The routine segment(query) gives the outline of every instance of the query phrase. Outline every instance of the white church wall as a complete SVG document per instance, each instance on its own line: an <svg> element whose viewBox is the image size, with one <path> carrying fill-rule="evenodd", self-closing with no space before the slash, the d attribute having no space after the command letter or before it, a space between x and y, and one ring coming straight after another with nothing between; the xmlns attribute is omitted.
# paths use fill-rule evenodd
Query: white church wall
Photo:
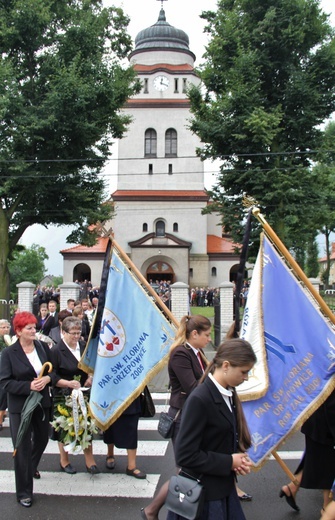
<svg viewBox="0 0 335 520"><path fill-rule="evenodd" d="M99 259L94 260L94 259L85 258L85 262L89 267L91 271L91 281L93 286L99 286L101 281L101 277L103 265L103 260ZM73 275L75 267L82 262L82 258L78 259L66 259L63 263L63 283L73 282Z"/></svg>
<svg viewBox="0 0 335 520"><path fill-rule="evenodd" d="M209 287L218 287L221 283L230 281L230 271L232 267L239 263L235 260L224 260L226 261L218 260L209 260ZM212 276L212 269L216 267L216 276Z"/></svg>
<svg viewBox="0 0 335 520"><path fill-rule="evenodd" d="M128 242L139 239L147 234L155 231L155 222L160 219L164 220L166 224L165 231L181 239L192 243L192 253L197 254L202 254L207 252L207 220L206 216L201 214L203 204L201 201L192 203L188 202L184 204L182 202L166 201L154 201L149 203L145 201L117 201L115 208L115 216L111 224L115 234L115 238L126 251L130 252ZM178 222L178 232L173 232L173 224ZM148 231L143 233L143 223L147 223L148 227Z"/></svg>
<svg viewBox="0 0 335 520"><path fill-rule="evenodd" d="M133 120L126 135L119 143L119 155L123 160L118 163L118 190L134 189L134 183L138 189L203 190L204 165L195 154L196 147L200 146L200 140L186 129L186 125L189 114L188 109L173 108L150 110L143 108L124 112L132 115ZM157 157L144 157L144 136L147 128L154 128L157 133ZM177 157L165 157L165 133L168 128L174 128L177 132L178 143L177 148ZM168 168L171 163L173 174L168 174ZM149 174L149 164L152 164L153 173Z"/></svg>
<svg viewBox="0 0 335 520"><path fill-rule="evenodd" d="M207 215L207 232L209 235L213 235L218 237L222 237L222 229L221 216L216 213L212 213Z"/></svg>
<svg viewBox="0 0 335 520"><path fill-rule="evenodd" d="M194 254L190 254L190 267L192 275L190 278L190 286L193 287L197 286L202 288L208 287L209 283L208 258L208 254L198 255Z"/></svg>

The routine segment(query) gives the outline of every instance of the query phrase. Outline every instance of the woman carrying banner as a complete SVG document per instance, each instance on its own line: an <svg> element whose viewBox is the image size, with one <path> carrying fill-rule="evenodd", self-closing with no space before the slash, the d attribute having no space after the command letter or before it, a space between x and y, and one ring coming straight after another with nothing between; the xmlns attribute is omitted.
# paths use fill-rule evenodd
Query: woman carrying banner
<svg viewBox="0 0 335 520"><path fill-rule="evenodd" d="M199 315L190 316L186 315L180 320L180 324L174 341L171 347L171 352L168 366L168 370L170 381L171 395L170 400L169 415L174 418L178 413L178 417L175 422L174 431L172 438L173 446L175 443L180 425L183 407L187 398L196 387L205 370L207 362L202 351L211 340L211 323L209 319L203 316ZM150 504L141 510L141 517L145 520L157 520L159 511L164 504L166 498L169 482L166 482L160 489Z"/></svg>
<svg viewBox="0 0 335 520"><path fill-rule="evenodd" d="M319 407L303 425L301 431L305 436L305 451L302 459L295 473L296 480L300 483L297 485L293 482L283 486L280 492L280 498L285 497L287 502L294 510L299 511L300 509L296 503L296 497L299 487L310 489L318 489L323 490L323 505L322 510L326 509L327 505L331 502L330 493L334 478L335 458L335 391L333 391L323 404Z"/></svg>
<svg viewBox="0 0 335 520"><path fill-rule="evenodd" d="M198 386L190 395L183 410L183 417L181 422L179 435L176 441L175 450L176 462L181 469L181 473L200 480L204 488L205 500L201 520L246 520L235 487L236 475L244 475L250 472L251 462L245 451L251 446L251 438L235 387L247 380L249 373L257 359L251 345L246 341L238 338L224 341L219 347L213 359L209 364ZM184 520L184 518L169 511L167 520Z"/></svg>

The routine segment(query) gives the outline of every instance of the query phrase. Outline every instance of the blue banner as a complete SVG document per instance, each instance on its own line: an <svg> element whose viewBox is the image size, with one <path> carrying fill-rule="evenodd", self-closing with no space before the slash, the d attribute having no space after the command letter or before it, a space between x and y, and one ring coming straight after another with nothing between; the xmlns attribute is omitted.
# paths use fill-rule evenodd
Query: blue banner
<svg viewBox="0 0 335 520"><path fill-rule="evenodd" d="M249 294L242 327L242 337L249 339L255 336L255 330L249 330L257 323L257 333L263 335L255 342L260 346L264 345L264 357L258 352L259 362L266 365L263 371L267 374L265 387L260 391L261 399L249 394L249 400L243 402L243 407L252 436L252 446L248 454L255 465L260 465L270 453L280 445L290 433L298 428L328 396L334 388L335 358L335 334L331 325L321 313L316 303L280 257L268 239L264 236L257 263L261 266L261 277L255 272L255 282L259 287L259 292L255 287ZM257 365L251 375L249 383L252 391L259 379ZM242 389L242 400L248 397L248 389Z"/></svg>
<svg viewBox="0 0 335 520"><path fill-rule="evenodd" d="M100 428L104 430L108 428L140 393L145 385L161 370L168 360L169 351L175 335L175 329L166 318L153 299L138 282L114 248L109 269L105 298L105 303L98 335L90 341L82 361L84 365L89 360L95 359L94 373L90 399L90 406L92 414Z"/></svg>

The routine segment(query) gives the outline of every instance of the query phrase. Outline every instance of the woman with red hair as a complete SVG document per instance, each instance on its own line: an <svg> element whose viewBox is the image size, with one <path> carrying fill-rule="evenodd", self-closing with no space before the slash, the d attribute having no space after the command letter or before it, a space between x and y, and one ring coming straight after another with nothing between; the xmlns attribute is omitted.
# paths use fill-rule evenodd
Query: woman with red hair
<svg viewBox="0 0 335 520"><path fill-rule="evenodd" d="M21 417L21 412L25 402L31 391L42 393L41 406L37 406L33 412L30 424L17 450L14 460L15 479L17 500L24 507L32 506L33 490L33 477L41 478L37 468L41 457L49 440L49 422L51 418L51 399L48 385L55 385L59 379L53 371L46 375L39 377L43 364L51 361L49 348L46 343L36 340L36 317L29 312L20 312L14 316L13 326L17 339L15 343L5 349L2 354L0 373L0 386L7 394L11 433L13 444L15 444Z"/></svg>

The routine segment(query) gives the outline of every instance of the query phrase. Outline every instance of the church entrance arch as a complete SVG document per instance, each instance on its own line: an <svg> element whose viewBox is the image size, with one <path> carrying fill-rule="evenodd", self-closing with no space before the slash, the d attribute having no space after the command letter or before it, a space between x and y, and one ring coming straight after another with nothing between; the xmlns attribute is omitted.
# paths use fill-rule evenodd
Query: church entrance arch
<svg viewBox="0 0 335 520"><path fill-rule="evenodd" d="M171 266L167 263L162 261L154 261L148 268L146 273L146 277L148 281L152 281L154 283L158 281L166 280L172 283L174 282L175 275L173 270Z"/></svg>
<svg viewBox="0 0 335 520"><path fill-rule="evenodd" d="M77 281L82 282L85 280L91 280L91 271L90 267L86 264L84 263L80 263L75 266L73 272L73 281Z"/></svg>
<svg viewBox="0 0 335 520"><path fill-rule="evenodd" d="M230 271L229 280L231 282L235 282L236 284L237 279L237 275L239 268L239 264L235 264L235 265L231 267ZM247 279L248 277L248 272L246 268L245 270L243 279Z"/></svg>

